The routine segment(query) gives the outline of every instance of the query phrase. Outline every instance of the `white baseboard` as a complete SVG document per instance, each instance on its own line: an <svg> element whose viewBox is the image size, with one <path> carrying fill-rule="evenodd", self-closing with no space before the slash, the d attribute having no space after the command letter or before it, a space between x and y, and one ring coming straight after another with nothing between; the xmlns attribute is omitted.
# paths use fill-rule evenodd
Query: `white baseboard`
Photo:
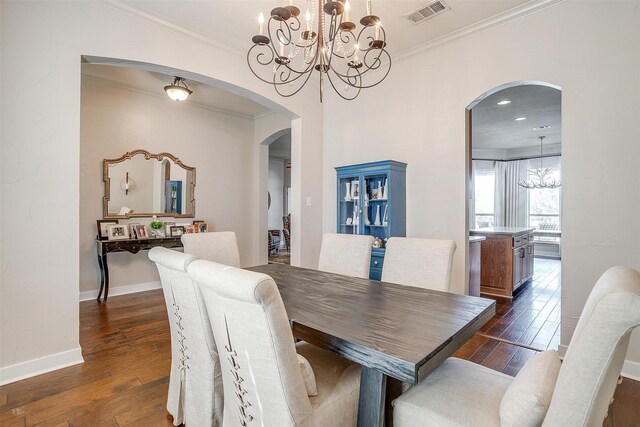
<svg viewBox="0 0 640 427"><path fill-rule="evenodd" d="M80 347L67 351L20 363L5 367L0 367L0 386L63 368L84 362Z"/></svg>
<svg viewBox="0 0 640 427"><path fill-rule="evenodd" d="M623 377L631 379L636 381L640 381L640 363L627 360L625 360L622 370L621 374Z"/></svg>
<svg viewBox="0 0 640 427"><path fill-rule="evenodd" d="M623 377L631 379L636 381L640 381L640 363L627 360L625 360L622 369L621 374ZM559 345L558 352L560 359L563 359L568 347L565 345Z"/></svg>
<svg viewBox="0 0 640 427"><path fill-rule="evenodd" d="M110 288L108 297L134 293L158 289L161 289L161 281L155 281L153 282L148 282ZM99 290L80 292L79 299L81 301L85 301L95 299L97 298Z"/></svg>

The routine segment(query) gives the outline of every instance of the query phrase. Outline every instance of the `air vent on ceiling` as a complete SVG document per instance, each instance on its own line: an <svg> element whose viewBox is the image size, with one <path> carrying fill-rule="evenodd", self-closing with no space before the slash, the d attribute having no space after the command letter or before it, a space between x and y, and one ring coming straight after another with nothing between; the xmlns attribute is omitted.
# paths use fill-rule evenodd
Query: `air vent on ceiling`
<svg viewBox="0 0 640 427"><path fill-rule="evenodd" d="M411 14L406 15L407 19L411 21L415 24L419 23L434 16L443 12L451 8L442 0L436 0L436 1L423 8L410 13Z"/></svg>

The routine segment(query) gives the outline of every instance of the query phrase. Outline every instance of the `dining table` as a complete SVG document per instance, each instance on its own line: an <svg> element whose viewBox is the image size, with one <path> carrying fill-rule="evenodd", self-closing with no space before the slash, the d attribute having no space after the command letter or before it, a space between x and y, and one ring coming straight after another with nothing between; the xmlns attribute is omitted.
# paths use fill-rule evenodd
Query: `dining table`
<svg viewBox="0 0 640 427"><path fill-rule="evenodd" d="M295 338L332 351L361 366L361 376L357 426L373 426L392 425L391 401L400 395L403 383L414 385L419 383L466 342L487 322L494 316L496 304L494 300L360 278L281 264L267 264L247 269L271 276L277 285L292 326L292 331Z"/></svg>

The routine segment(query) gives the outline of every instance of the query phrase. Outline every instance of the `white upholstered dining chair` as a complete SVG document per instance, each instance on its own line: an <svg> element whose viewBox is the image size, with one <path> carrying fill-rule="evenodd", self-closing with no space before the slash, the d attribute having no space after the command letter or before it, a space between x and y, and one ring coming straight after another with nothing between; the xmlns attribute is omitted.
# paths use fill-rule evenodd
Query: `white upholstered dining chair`
<svg viewBox="0 0 640 427"><path fill-rule="evenodd" d="M374 240L373 236L345 234L335 234L329 233L323 235L321 250L319 259L318 270L333 273L363 278L369 278L369 274L371 258L371 250Z"/></svg>
<svg viewBox="0 0 640 427"><path fill-rule="evenodd" d="M453 256L456 249L455 241L449 240L414 238L392 237L387 241L381 280L387 282L441 291L450 291Z"/></svg>
<svg viewBox="0 0 640 427"><path fill-rule="evenodd" d="M219 358L205 306L198 295L200 291L188 275L186 269L196 259L190 255L160 247L150 249L149 257L157 266L160 276L169 318L172 354L167 406L167 410L173 417L173 422L176 426L183 423L188 426L221 426L223 410L223 390Z"/></svg>
<svg viewBox="0 0 640 427"><path fill-rule="evenodd" d="M604 273L593 289L584 307L562 364L554 351L541 352L528 360L515 378L464 360L449 358L422 382L394 401L394 426L508 426L527 427L531 426L572 427L601 426L606 416L621 371L632 330L640 324L640 273L630 268L614 267Z"/></svg>
<svg viewBox="0 0 640 427"><path fill-rule="evenodd" d="M188 273L200 287L205 303L209 309L210 321L215 335L221 362L225 397L224 406L225 426L351 426L355 425L359 393L359 368L337 355L304 343L295 346L286 311L275 282L269 276L198 259L188 266ZM296 350L310 362L311 369L302 374ZM317 387L314 394L308 387L309 376L314 378Z"/></svg>
<svg viewBox="0 0 640 427"><path fill-rule="evenodd" d="M235 232L227 231L225 232L212 232L183 234L181 238L184 249L184 253L192 255L199 259L208 260L227 265L236 267L240 267L240 259L237 238Z"/></svg>

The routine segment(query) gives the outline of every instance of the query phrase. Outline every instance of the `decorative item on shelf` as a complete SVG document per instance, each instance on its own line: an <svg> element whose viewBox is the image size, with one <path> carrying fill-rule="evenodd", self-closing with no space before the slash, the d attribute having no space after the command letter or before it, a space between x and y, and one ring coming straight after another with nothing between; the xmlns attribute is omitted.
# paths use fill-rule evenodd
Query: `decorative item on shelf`
<svg viewBox="0 0 640 427"><path fill-rule="evenodd" d="M387 183L388 183L387 179L385 178L382 195L381 198L384 199L388 199L388 187Z"/></svg>
<svg viewBox="0 0 640 427"><path fill-rule="evenodd" d="M153 237L160 238L164 238L165 236L165 223L162 221L158 220L156 215L154 215L152 220L149 226L150 226Z"/></svg>
<svg viewBox="0 0 640 427"><path fill-rule="evenodd" d="M136 223L127 223L131 239L138 239L135 227L140 224Z"/></svg>
<svg viewBox="0 0 640 427"><path fill-rule="evenodd" d="M97 220L97 236L99 240L104 240L108 239L108 226L118 224L119 220Z"/></svg>
<svg viewBox="0 0 640 427"><path fill-rule="evenodd" d="M353 224L354 226L358 226L359 224L358 205L356 204L354 205L353 218Z"/></svg>
<svg viewBox="0 0 640 427"><path fill-rule="evenodd" d="M380 210L380 206L379 203L376 207L376 218L374 224L374 225L379 226L381 225Z"/></svg>
<svg viewBox="0 0 640 427"><path fill-rule="evenodd" d="M382 181L378 181L378 197L379 199L383 199L385 198L384 189L383 184L382 186Z"/></svg>
<svg viewBox="0 0 640 427"><path fill-rule="evenodd" d="M129 172L127 172L126 171L125 178L121 180L120 185L121 190L125 192L125 195L128 195L130 190L131 191L134 189L136 184L134 180L129 176Z"/></svg>
<svg viewBox="0 0 640 427"><path fill-rule="evenodd" d="M164 223L165 225L165 236L171 237L171 227L176 225L176 223L174 222L165 221Z"/></svg>
<svg viewBox="0 0 640 427"><path fill-rule="evenodd" d="M521 180L517 183L520 186L527 189L554 189L561 186L561 182L550 176L551 168L543 168L543 141L547 136L539 136L540 142L540 169L534 169L527 171L530 177L529 181Z"/></svg>
<svg viewBox="0 0 640 427"><path fill-rule="evenodd" d="M352 225L353 223L353 218L351 217L346 218L346 222L345 220L346 225Z"/></svg>
<svg viewBox="0 0 640 427"><path fill-rule="evenodd" d="M149 234L147 226L143 224L136 224L134 228L137 239L147 239L149 238Z"/></svg>
<svg viewBox="0 0 640 427"><path fill-rule="evenodd" d="M125 240L129 239L129 232L127 224L113 224L108 226L107 230L108 236L108 240Z"/></svg>
<svg viewBox="0 0 640 427"><path fill-rule="evenodd" d="M386 227L387 225L388 227L388 206L386 203L385 205L383 217L382 225Z"/></svg>
<svg viewBox="0 0 640 427"><path fill-rule="evenodd" d="M345 183L346 189L346 195L344 199L344 200L348 202L352 200L351 193L351 182L347 182Z"/></svg>
<svg viewBox="0 0 640 427"><path fill-rule="evenodd" d="M377 248L381 248L383 247L383 243L381 239L378 237L376 237L373 242L372 247Z"/></svg>
<svg viewBox="0 0 640 427"><path fill-rule="evenodd" d="M208 226L206 222L204 221L198 220L194 220L193 223L195 233L204 233L208 231Z"/></svg>
<svg viewBox="0 0 640 427"><path fill-rule="evenodd" d="M359 197L359 181L357 180L353 180L351 183L351 198L357 201L357 200Z"/></svg>
<svg viewBox="0 0 640 427"><path fill-rule="evenodd" d="M172 84L164 87L164 89L167 94L172 100L180 102L181 101L185 101L193 92L187 86L184 78L179 77L175 76Z"/></svg>
<svg viewBox="0 0 640 427"><path fill-rule="evenodd" d="M258 34L252 37L253 46L247 51L247 62L251 70L258 79L273 86L280 96L289 97L298 93L308 82L314 70L319 73L320 103L323 99L325 77L338 95L345 100L354 100L362 89L374 87L385 79L391 69L391 58L386 49L386 33L378 16L371 14L371 0L367 0L367 15L360 19L361 28L358 32L355 23L350 21L350 4L348 0L333 1L321 0L307 0L303 26L299 17L302 11L289 0L289 5L275 8L271 11L265 34L263 13L258 16ZM316 25L312 28L314 20Z"/></svg>
<svg viewBox="0 0 640 427"><path fill-rule="evenodd" d="M379 194L378 193L378 189L372 188L372 199L378 199Z"/></svg>
<svg viewBox="0 0 640 427"><path fill-rule="evenodd" d="M173 225L171 226L170 227L170 236L173 237L179 237L183 234L185 233L185 227L180 225Z"/></svg>

